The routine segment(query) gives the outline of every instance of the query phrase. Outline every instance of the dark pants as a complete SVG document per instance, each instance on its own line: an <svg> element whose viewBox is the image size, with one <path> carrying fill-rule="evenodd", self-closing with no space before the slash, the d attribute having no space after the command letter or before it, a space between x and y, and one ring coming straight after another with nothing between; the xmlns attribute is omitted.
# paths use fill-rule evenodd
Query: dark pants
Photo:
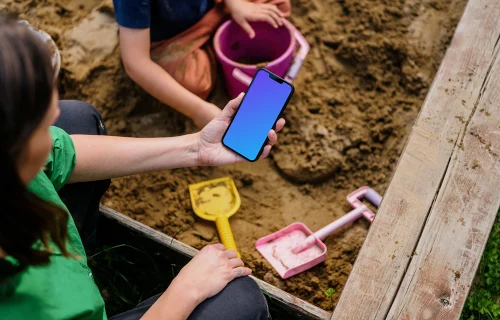
<svg viewBox="0 0 500 320"><path fill-rule="evenodd" d="M81 183L67 184L58 192L60 197L67 207L73 218L78 229L87 254L90 255L94 253L96 245L96 228L99 216L99 204L100 200L110 185L110 180L104 180ZM103 135L108 135L100 114L92 105L80 101L72 100L64 100L60 102L61 114L55 125L70 134Z"/></svg>
<svg viewBox="0 0 500 320"><path fill-rule="evenodd" d="M188 320L265 320L270 319L266 301L255 281L248 277L243 277L234 280L227 285L218 295L206 300L199 305L188 318ZM133 309L110 318L110 320L136 320L141 318L145 313L162 294L159 294L144 301Z"/></svg>
<svg viewBox="0 0 500 320"><path fill-rule="evenodd" d="M270 318L266 301L255 281L248 277L242 277L231 282L218 295L206 300L197 307L190 316L188 320L264 320ZM95 248L96 230L99 214L99 201L109 186L110 180L99 181L71 184L65 186L60 190L59 195L70 211L81 236L87 253L93 252ZM70 134L108 135L100 114L92 105L83 102L66 100L60 102L61 114L55 125ZM153 303L158 299L160 295L156 295L144 301L133 309L110 318L116 320L133 320L140 319Z"/></svg>

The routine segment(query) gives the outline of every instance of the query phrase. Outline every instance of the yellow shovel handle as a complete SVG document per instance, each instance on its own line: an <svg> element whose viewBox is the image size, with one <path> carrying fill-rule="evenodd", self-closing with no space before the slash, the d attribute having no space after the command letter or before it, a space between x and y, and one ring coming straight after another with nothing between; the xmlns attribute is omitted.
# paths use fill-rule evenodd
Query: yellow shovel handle
<svg viewBox="0 0 500 320"><path fill-rule="evenodd" d="M229 222L228 218L224 217L220 217L215 219L215 221L219 236L222 243L226 248L228 250L233 250L237 252L238 253L238 257L241 257L238 251Z"/></svg>

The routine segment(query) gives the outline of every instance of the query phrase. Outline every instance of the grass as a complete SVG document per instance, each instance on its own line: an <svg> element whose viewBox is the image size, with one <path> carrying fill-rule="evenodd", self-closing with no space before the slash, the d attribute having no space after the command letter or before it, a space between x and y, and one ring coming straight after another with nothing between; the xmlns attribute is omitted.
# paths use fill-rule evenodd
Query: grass
<svg viewBox="0 0 500 320"><path fill-rule="evenodd" d="M461 318L463 320L493 320L500 319L500 211L499 211L481 260L479 268L469 295L464 307Z"/></svg>
<svg viewBox="0 0 500 320"><path fill-rule="evenodd" d="M331 288L328 288L328 289L324 291L324 293L327 297L332 298L334 293L335 293L335 289Z"/></svg>

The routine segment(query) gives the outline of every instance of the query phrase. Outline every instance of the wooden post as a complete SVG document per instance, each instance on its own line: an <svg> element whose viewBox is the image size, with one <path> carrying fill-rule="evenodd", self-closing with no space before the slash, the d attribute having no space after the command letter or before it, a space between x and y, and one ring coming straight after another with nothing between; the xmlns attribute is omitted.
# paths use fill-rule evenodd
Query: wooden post
<svg viewBox="0 0 500 320"><path fill-rule="evenodd" d="M395 173L331 319L458 319L480 260L500 203L500 2L496 0L470 0L412 131Z"/></svg>

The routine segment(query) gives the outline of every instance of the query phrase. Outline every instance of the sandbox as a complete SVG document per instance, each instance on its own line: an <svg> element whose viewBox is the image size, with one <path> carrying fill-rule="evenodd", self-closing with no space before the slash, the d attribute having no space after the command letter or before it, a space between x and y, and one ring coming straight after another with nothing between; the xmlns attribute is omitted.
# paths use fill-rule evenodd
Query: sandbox
<svg viewBox="0 0 500 320"><path fill-rule="evenodd" d="M311 51L295 83L296 93L285 113L287 124L270 158L256 163L245 163L219 168L189 168L115 179L103 201L104 205L197 249L218 241L214 225L196 218L189 202L188 184L229 175L234 179L242 199L242 206L231 222L242 257L258 278L324 310L332 311L342 291L370 225L360 220L339 233L324 240L328 249L326 261L311 270L283 281L254 248L255 240L299 220L315 231L348 212L350 207L345 199L346 195L360 186L368 185L383 195L412 125L417 115L467 0L436 1L432 0L417 1L337 0L293 0L292 23L305 35L311 46ZM32 1L7 1L0 5L0 10L19 15L50 34L55 40L62 54L60 89L62 98L84 100L95 105L103 114L110 134L143 137L172 136L194 132L193 125L181 115L151 98L127 77L120 60L117 32L111 1L62 1L48 0L33 7ZM228 100L220 80L210 99L222 108ZM330 288L335 290L332 297L326 296L324 292Z"/></svg>

